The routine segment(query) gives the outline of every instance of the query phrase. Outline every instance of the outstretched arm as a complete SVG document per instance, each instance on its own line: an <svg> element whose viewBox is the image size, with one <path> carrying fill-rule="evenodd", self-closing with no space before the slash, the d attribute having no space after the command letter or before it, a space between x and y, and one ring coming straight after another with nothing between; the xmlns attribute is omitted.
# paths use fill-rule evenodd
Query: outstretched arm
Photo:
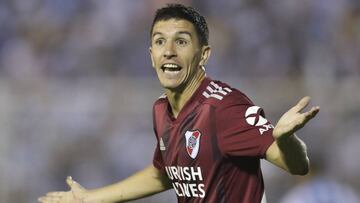
<svg viewBox="0 0 360 203"><path fill-rule="evenodd" d="M292 174L300 175L304 175L308 173L309 167L309 160L307 156L306 146L304 142L295 135L295 132L305 126L307 122L316 116L320 109L318 106L312 107L309 111L302 113L301 111L308 105L310 101L310 97L304 97L297 104L284 114L279 120L273 131L273 135L275 139L275 141L268 149L266 153L266 159L272 163L286 170Z"/></svg>
<svg viewBox="0 0 360 203"><path fill-rule="evenodd" d="M81 185L77 183L70 178L67 178L67 183L70 187L70 191L64 192L50 192L45 196L39 198L39 202L46 203L106 203L123 202L137 199L155 194L166 190L171 188L171 185L166 175L162 173L152 165L139 172L120 182L100 188L92 190L88 190L84 189Z"/></svg>

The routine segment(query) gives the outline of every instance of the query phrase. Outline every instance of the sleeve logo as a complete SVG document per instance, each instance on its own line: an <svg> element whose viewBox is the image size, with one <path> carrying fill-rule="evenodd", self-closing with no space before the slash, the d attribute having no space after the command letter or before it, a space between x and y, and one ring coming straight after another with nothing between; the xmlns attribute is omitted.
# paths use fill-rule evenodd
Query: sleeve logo
<svg viewBox="0 0 360 203"><path fill-rule="evenodd" d="M202 93L204 97L209 98L211 97L220 100L222 100L224 97L225 96L232 92L232 90L230 88L226 87L222 87L215 83L216 82L211 81L209 85L207 86L206 90Z"/></svg>
<svg viewBox="0 0 360 203"><path fill-rule="evenodd" d="M162 138L163 137L160 138L159 147L161 151L165 151L166 149L164 142Z"/></svg>
<svg viewBox="0 0 360 203"><path fill-rule="evenodd" d="M194 130L196 131L187 131L185 132L186 144L186 149L189 156L193 159L195 159L199 151L199 149L201 133L199 130Z"/></svg>
<svg viewBox="0 0 360 203"><path fill-rule="evenodd" d="M251 125L254 126L259 127L259 131L261 135L265 132L272 128L274 128L272 124L268 123L267 119L262 116L261 113L262 109L260 107L256 106L252 106L247 109L245 114L246 122Z"/></svg>

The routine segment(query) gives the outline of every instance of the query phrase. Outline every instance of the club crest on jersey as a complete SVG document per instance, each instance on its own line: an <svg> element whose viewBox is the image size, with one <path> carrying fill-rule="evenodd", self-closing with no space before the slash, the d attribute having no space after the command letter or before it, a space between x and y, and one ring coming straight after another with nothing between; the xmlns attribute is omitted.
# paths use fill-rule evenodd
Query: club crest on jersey
<svg viewBox="0 0 360 203"><path fill-rule="evenodd" d="M199 130L191 131L190 130L185 132L186 144L186 148L187 152L191 158L195 159L199 151L200 141L201 136L201 132Z"/></svg>
<svg viewBox="0 0 360 203"><path fill-rule="evenodd" d="M272 124L268 123L267 119L262 116L261 113L262 109L260 107L256 106L250 106L246 111L245 115L247 123L251 125L255 126L259 128L259 132L262 136L262 134L270 129L274 128Z"/></svg>

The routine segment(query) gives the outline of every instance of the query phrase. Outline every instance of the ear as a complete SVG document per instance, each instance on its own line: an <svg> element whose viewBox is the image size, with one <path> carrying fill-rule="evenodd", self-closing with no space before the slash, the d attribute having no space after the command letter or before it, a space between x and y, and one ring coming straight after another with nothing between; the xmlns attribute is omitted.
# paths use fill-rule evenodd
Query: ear
<svg viewBox="0 0 360 203"><path fill-rule="evenodd" d="M211 53L211 47L208 45L206 45L202 47L201 50L201 57L199 65L202 66L206 65Z"/></svg>
<svg viewBox="0 0 360 203"><path fill-rule="evenodd" d="M150 45L149 50L149 52L152 64L152 67L155 68L155 65L153 56L152 52L152 48Z"/></svg>

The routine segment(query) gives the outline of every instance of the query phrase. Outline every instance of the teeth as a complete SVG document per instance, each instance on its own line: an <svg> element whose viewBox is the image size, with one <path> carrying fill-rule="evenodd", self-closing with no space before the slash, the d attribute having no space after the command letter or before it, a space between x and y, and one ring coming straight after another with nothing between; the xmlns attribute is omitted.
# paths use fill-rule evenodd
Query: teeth
<svg viewBox="0 0 360 203"><path fill-rule="evenodd" d="M163 66L163 67L168 68L178 68L179 66L175 64L166 64L164 65Z"/></svg>
<svg viewBox="0 0 360 203"><path fill-rule="evenodd" d="M166 73L176 74L180 72L179 70L164 70L165 74Z"/></svg>

